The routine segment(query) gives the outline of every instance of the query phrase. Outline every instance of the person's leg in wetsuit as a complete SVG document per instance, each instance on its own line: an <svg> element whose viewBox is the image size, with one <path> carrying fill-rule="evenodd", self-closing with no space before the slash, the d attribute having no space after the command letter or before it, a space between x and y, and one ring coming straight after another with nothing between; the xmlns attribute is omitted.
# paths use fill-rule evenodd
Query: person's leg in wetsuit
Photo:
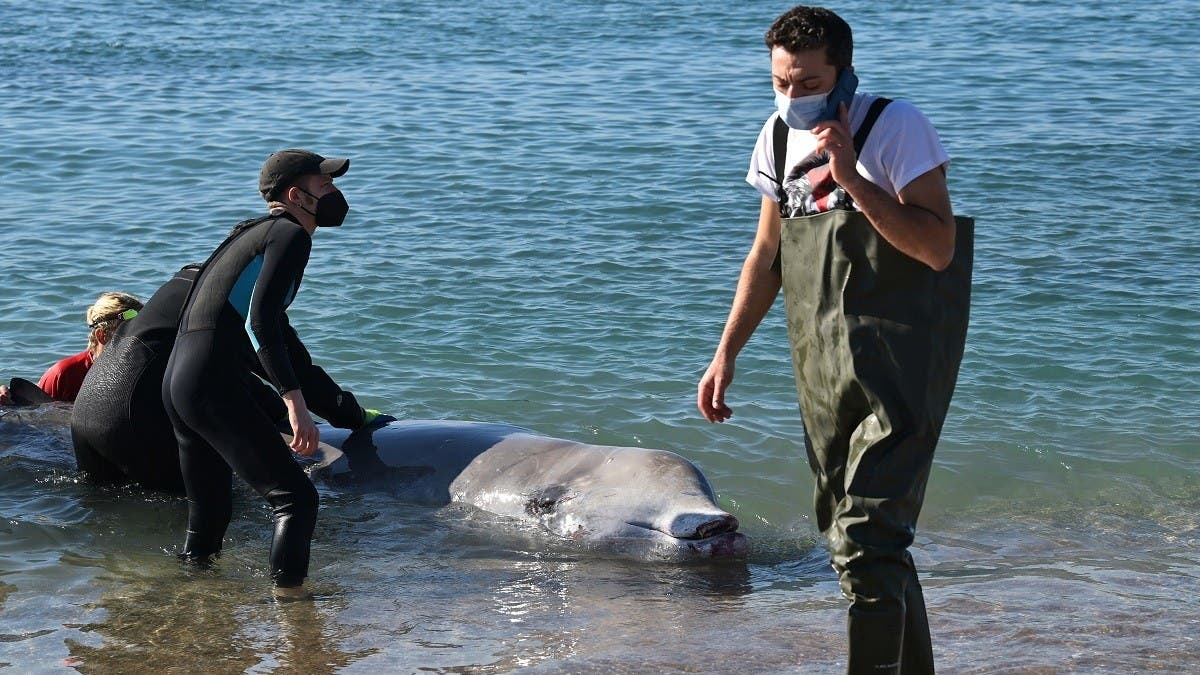
<svg viewBox="0 0 1200 675"><path fill-rule="evenodd" d="M179 337L169 365L164 386L164 402L175 426L180 452L180 463L189 500L189 524L184 556L200 560L218 553L231 514L231 470L268 501L274 514L275 527L270 557L271 576L278 588L299 587L307 575L310 545L318 508L317 490L293 458L272 421L256 403L239 372L240 363L222 363L213 331L196 331Z"/></svg>

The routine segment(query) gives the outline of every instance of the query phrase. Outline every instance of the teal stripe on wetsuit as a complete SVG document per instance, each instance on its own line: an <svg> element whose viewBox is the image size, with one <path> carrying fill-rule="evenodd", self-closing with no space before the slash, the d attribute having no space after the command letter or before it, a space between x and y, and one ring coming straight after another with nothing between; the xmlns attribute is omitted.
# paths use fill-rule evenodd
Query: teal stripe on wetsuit
<svg viewBox="0 0 1200 675"><path fill-rule="evenodd" d="M242 318L244 322L244 327L256 352L261 348L258 340L250 324L249 309L253 300L253 293L258 279L261 273L264 259L263 255L259 254L249 262L235 283L229 294L229 302ZM287 294L284 305L289 305L296 295L294 286Z"/></svg>
<svg viewBox="0 0 1200 675"><path fill-rule="evenodd" d="M243 320L245 329L255 350L260 350L260 345L250 326L249 309L253 296L253 291L261 272L264 258L260 253L248 263L235 283L229 294L229 302Z"/></svg>

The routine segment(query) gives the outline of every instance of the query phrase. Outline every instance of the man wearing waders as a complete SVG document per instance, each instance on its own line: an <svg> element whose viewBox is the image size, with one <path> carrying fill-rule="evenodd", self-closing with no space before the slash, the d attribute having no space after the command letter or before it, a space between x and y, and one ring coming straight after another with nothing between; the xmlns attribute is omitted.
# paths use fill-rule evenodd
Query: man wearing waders
<svg viewBox="0 0 1200 675"><path fill-rule="evenodd" d="M178 334L163 377L163 402L178 440L180 466L189 504L188 527L183 556L201 562L219 553L232 510L231 473L236 473L271 505L275 523L270 559L275 596L302 599L319 499L315 488L292 457L291 450L305 456L315 452L319 438L301 389L299 350L288 346L294 335L285 312L298 291L316 228L341 226L349 205L332 181L347 171L349 159L327 159L305 150L283 150L270 155L260 171L259 188L270 214L240 223L209 258L193 282L180 316ZM267 379L283 397L293 438L289 449L246 385L242 345L249 336Z"/></svg>
<svg viewBox="0 0 1200 675"><path fill-rule="evenodd" d="M763 193L757 235L743 267L727 323L713 359L698 385L698 408L710 422L723 422L733 414L725 402L736 358L782 288L808 458L814 474L817 523L828 544L842 591L851 600L848 619L848 673L931 673L934 667L923 596L908 547L912 542L935 447L949 404L965 344L973 244L973 221L952 214L945 175L949 158L929 121L912 105L855 91L850 27L831 10L800 5L778 17L766 34L778 110L767 121L758 138L746 180Z"/></svg>

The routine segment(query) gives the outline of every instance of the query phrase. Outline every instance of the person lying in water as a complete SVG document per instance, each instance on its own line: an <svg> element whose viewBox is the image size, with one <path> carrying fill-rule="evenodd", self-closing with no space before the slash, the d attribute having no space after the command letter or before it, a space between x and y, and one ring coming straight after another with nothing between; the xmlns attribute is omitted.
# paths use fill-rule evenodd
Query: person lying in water
<svg viewBox="0 0 1200 675"><path fill-rule="evenodd" d="M134 317L143 306L142 302L132 295L119 292L105 292L85 311L89 332L87 349L77 354L61 359L46 370L37 383L38 388L55 401L73 402L76 398L84 380L95 359L102 351L117 328L124 322ZM0 405L12 405L18 402L9 386L0 385Z"/></svg>

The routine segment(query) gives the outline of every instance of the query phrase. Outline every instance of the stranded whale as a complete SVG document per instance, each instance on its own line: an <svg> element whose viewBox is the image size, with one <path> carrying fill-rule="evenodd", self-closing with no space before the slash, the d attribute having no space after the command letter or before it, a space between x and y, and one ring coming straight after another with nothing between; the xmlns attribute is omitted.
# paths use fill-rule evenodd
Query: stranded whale
<svg viewBox="0 0 1200 675"><path fill-rule="evenodd" d="M717 506L712 489L700 470L684 457L663 450L595 445L548 437L511 425L445 421L397 421L353 432L321 426L322 449L311 459L310 476L317 481L387 490L411 500L437 504L460 503L539 526L556 535L615 552L656 559L742 556L748 549L746 537L737 532L738 520Z"/></svg>
<svg viewBox="0 0 1200 675"><path fill-rule="evenodd" d="M668 560L711 557L741 557L749 547L736 518L719 507L707 479L695 465L679 455L664 450L596 445L548 437L513 425L448 421L395 421L352 432L319 423L321 445L315 456L299 459L315 482L348 489L385 492L405 501L435 505L459 503L527 523L592 548L642 558ZM0 408L0 426L22 435L21 428L66 435L72 409L68 403ZM68 462L69 449L60 460Z"/></svg>

